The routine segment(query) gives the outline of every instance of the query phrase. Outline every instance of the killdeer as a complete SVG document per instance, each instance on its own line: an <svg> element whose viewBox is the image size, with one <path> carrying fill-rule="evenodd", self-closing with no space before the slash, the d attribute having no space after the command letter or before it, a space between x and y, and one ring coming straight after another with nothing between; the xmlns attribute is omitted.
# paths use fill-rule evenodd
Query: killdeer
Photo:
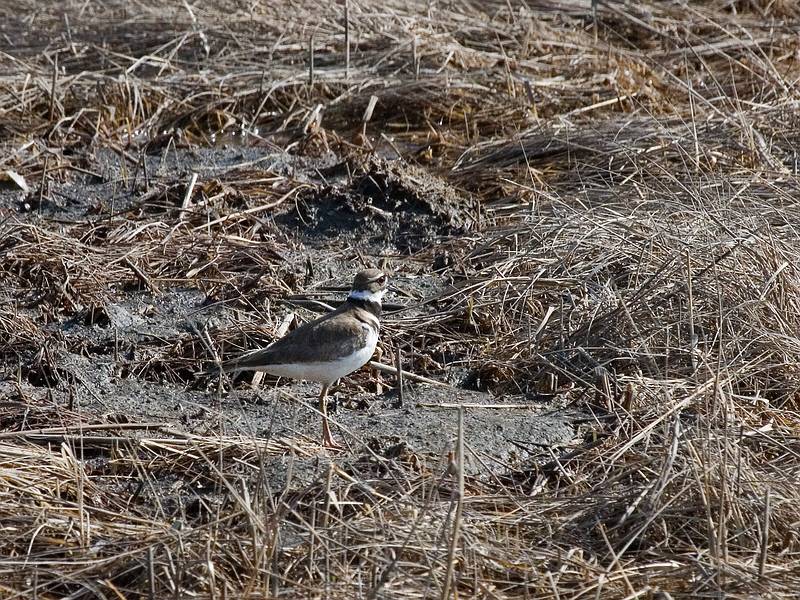
<svg viewBox="0 0 800 600"><path fill-rule="evenodd" d="M368 269L360 272L355 276L351 291L345 302L332 312L314 321L304 324L265 348L222 363L219 367L226 372L236 372L244 370L264 371L274 376L313 381L322 385L319 401L319 409L322 414L322 443L329 447L338 447L332 436L327 415L327 394L331 385L340 378L360 368L370 360L376 348L379 334L382 300L387 288L387 276L379 269Z"/></svg>

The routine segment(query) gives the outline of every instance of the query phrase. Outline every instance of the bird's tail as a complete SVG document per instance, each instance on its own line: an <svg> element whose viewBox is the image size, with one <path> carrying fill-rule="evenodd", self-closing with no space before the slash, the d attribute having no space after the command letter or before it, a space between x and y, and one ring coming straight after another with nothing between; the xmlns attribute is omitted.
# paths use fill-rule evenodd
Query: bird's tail
<svg viewBox="0 0 800 600"><path fill-rule="evenodd" d="M239 358L235 358L220 362L218 361L208 364L204 370L197 373L198 376L207 376L211 377L218 376L223 373L229 373L241 370L238 366Z"/></svg>
<svg viewBox="0 0 800 600"><path fill-rule="evenodd" d="M196 372L195 377L212 377L217 376L224 371L223 370L220 363L211 363L207 364L205 369L201 371Z"/></svg>
<svg viewBox="0 0 800 600"><path fill-rule="evenodd" d="M223 372L228 373L233 373L245 370L256 370L265 364L266 355L263 349L257 351L244 354L244 355L210 365L206 370L198 374L211 376L218 375Z"/></svg>

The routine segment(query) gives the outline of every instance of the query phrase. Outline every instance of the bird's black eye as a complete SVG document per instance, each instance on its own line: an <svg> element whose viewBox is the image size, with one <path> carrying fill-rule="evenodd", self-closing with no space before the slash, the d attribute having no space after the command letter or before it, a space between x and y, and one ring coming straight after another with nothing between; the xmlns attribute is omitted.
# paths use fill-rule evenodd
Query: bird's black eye
<svg viewBox="0 0 800 600"><path fill-rule="evenodd" d="M378 279L378 283L383 286L386 282L386 276L384 275Z"/></svg>

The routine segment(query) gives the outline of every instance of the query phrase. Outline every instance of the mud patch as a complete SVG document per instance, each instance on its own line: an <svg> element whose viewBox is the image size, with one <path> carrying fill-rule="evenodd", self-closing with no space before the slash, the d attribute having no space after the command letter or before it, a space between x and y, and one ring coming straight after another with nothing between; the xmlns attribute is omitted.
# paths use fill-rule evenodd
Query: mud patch
<svg viewBox="0 0 800 600"><path fill-rule="evenodd" d="M321 419L316 410L318 386L301 383L292 383L278 388L258 390L235 390L221 400L219 407L226 423L226 433L257 437L261 439L302 440L320 456L346 463L362 455L377 455L385 458L412 457L418 465L430 468L442 462L454 448L458 430L458 404L465 405L464 432L465 442L470 451L466 463L469 474L487 476L491 473L517 468L547 447L565 445L574 437L572 417L534 403L498 401L488 394L457 389L424 385L409 386L405 391L403 406L397 406L397 391L390 390L384 394L354 393L351 385L344 385L330 402L331 421L335 436L346 449L345 453L330 453L319 446ZM277 486L283 483L277 480L270 483Z"/></svg>
<svg viewBox="0 0 800 600"><path fill-rule="evenodd" d="M298 202L297 210L276 218L278 223L297 228L299 236L308 242L319 242L335 237L356 241L368 247L379 249L389 247L406 254L415 253L443 237L470 230L476 222L477 204L469 195L460 192L444 181L417 167L395 161L372 159L362 175L354 177L350 183L323 186Z"/></svg>

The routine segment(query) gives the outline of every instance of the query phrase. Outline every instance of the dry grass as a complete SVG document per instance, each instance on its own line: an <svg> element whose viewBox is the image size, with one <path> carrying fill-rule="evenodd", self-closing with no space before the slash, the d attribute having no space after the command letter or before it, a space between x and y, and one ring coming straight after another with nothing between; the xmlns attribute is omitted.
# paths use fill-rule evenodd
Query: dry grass
<svg viewBox="0 0 800 600"><path fill-rule="evenodd" d="M68 3L63 11L33 2L15 3L0 49L0 173L13 169L33 187L22 208L3 204L1 341L7 377L0 407L0 594L6 598L228 598L288 597L453 598L791 598L800 586L800 383L800 305L798 171L798 9L791 1L599 2L595 19L587 2L352 2L350 72L344 68L342 8L338 3L285 2L258 4ZM46 324L100 319L103 307L135 286L157 294L192 286L253 316L214 336L237 345L253 343L262 302L303 288L288 255L304 249L266 228L263 215L318 194L323 187L279 166L242 161L186 194L190 180L144 172L143 155L204 146L242 130L248 143L300 160L332 154L361 170L373 152L414 162L481 204L480 221L472 231L393 262L402 273L430 273L445 249L449 257L438 272L453 285L427 303L426 317L398 315L388 322L421 373L435 378L453 364L472 369L480 386L499 394L531 394L550 379L565 390L572 407L590 416L570 448L531 448L520 464L459 482L459 461L491 460L464 435L464 454L447 460L404 454L331 461L325 478L296 482L292 462L317 452L303 441L188 434L110 423L53 399L59 385L74 386L54 347L81 352ZM62 202L50 187L102 172L109 152L123 164L113 188L130 191L134 202L108 209L98 202L97 218L59 221L37 216L45 203ZM198 331L171 339L153 339L130 371L143 379L188 383L210 353ZM596 393L598 368L610 374L611 397ZM309 84L308 41L314 35L315 79ZM270 467L286 470L283 489L273 489ZM379 97L368 124L362 121L372 95Z"/></svg>

